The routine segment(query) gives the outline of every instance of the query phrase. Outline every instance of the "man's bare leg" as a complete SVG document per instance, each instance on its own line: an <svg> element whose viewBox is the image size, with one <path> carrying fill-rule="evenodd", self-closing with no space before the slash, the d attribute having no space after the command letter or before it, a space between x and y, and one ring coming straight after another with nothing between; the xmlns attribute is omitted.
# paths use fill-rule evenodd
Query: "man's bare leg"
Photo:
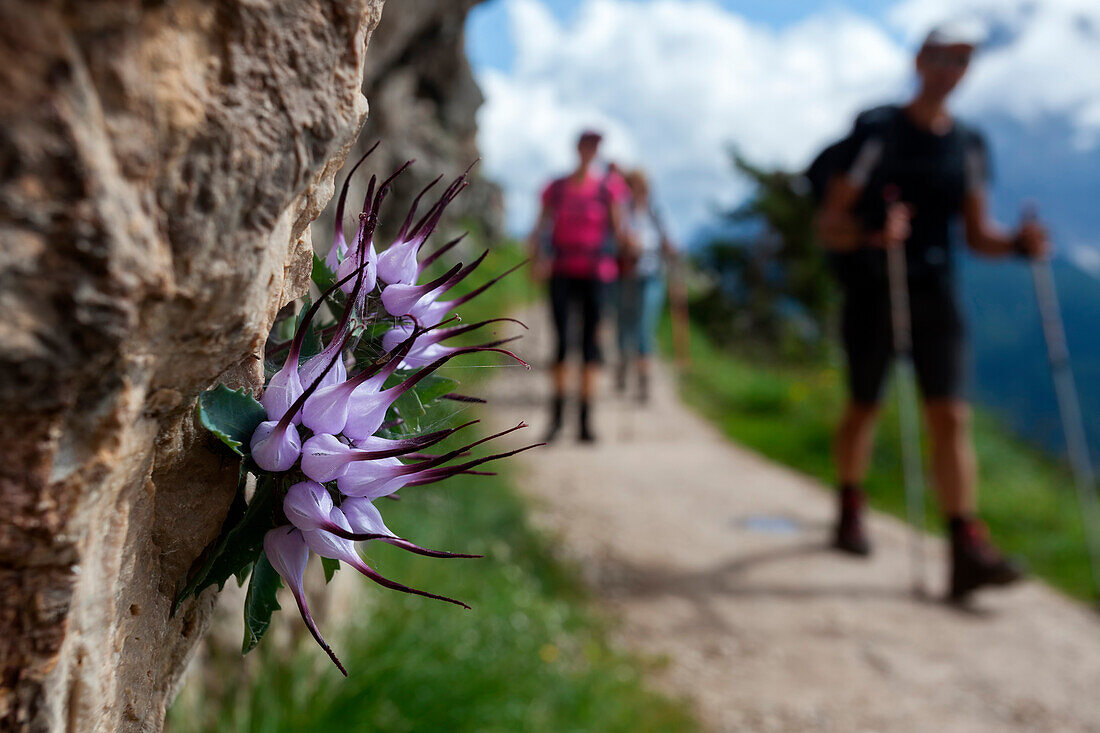
<svg viewBox="0 0 1100 733"><path fill-rule="evenodd" d="M976 509L976 464L970 432L971 411L968 403L957 399L938 399L925 402L925 416L929 430L931 469L941 509L946 518L974 515Z"/></svg>
<svg viewBox="0 0 1100 733"><path fill-rule="evenodd" d="M849 403L840 423L835 437L834 450L839 480L842 486L861 486L869 468L878 413L878 406L855 403Z"/></svg>
<svg viewBox="0 0 1100 733"><path fill-rule="evenodd" d="M984 586L1010 584L1021 577L1022 569L1005 557L989 542L984 526L975 516L977 506L976 465L970 428L971 413L968 404L959 399L938 399L925 402L925 414L930 436L931 467L941 508L948 521L952 557L949 594L952 599L963 600L973 591Z"/></svg>

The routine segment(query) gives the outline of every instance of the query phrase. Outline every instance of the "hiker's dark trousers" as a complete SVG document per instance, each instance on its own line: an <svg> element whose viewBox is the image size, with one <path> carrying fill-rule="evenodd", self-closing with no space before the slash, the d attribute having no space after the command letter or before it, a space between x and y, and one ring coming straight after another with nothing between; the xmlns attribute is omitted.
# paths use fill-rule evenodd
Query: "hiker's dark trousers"
<svg viewBox="0 0 1100 733"><path fill-rule="evenodd" d="M915 284L911 282L909 295L912 325L912 356L918 383L925 400L966 399L969 358L964 320L950 283L927 283ZM842 338L847 359L849 390L854 403L877 406L881 398L888 371L894 357L889 292L885 286L879 288L847 289L842 318Z"/></svg>
<svg viewBox="0 0 1100 733"><path fill-rule="evenodd" d="M556 334L556 348L555 363L559 364L565 361L570 350L570 328L573 311L579 311L581 318L581 350L585 364L599 364L602 360L598 339L599 327L606 288L606 284L597 279L579 278L553 275L549 281L550 303Z"/></svg>

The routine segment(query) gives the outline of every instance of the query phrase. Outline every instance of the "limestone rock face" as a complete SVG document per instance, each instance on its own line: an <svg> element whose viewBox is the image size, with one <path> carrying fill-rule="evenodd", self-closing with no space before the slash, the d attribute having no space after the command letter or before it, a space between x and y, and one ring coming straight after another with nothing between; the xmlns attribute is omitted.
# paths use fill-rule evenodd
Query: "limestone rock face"
<svg viewBox="0 0 1100 733"><path fill-rule="evenodd" d="M380 225L379 246L388 244L386 237L395 230L416 193L437 175L445 174L444 185L478 159L476 113L484 100L465 55L463 29L468 11L481 0L404 0L387 4L374 37L365 70L364 92L371 101L371 117L348 161L347 168L378 139L383 143L363 167L383 177L404 162L414 158L417 164L397 180ZM446 222L469 216L494 235L502 230L503 203L498 187L479 177L475 166L472 184L449 207ZM349 210L360 203L368 175L357 174L349 201ZM315 236L331 236L332 222L327 215L318 220ZM318 249L325 252L330 242L318 241Z"/></svg>
<svg viewBox="0 0 1100 733"><path fill-rule="evenodd" d="M276 311L308 287L311 245L308 226L332 196L332 180L367 115L362 76L367 41L381 14L382 0L53 0L3 0L0 11L0 729L157 730L187 657L203 633L214 599L212 590L171 616L171 601L197 556L217 533L237 482L236 466L194 426L196 395L219 381L255 389L262 384L261 352Z"/></svg>

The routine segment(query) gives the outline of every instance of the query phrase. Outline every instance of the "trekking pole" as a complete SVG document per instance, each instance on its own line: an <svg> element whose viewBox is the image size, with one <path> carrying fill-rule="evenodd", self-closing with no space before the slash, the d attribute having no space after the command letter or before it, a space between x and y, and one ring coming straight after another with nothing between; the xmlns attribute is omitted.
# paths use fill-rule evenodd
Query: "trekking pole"
<svg viewBox="0 0 1100 733"><path fill-rule="evenodd" d="M1071 469L1074 475L1076 492L1081 513L1089 559L1094 592L1100 594L1100 509L1094 472L1089 452L1061 314L1050 259L1045 256L1030 259L1030 268L1045 341ZM1025 207L1024 221L1037 219L1034 207Z"/></svg>
<svg viewBox="0 0 1100 733"><path fill-rule="evenodd" d="M676 365L681 372L685 372L691 369L690 344L690 324L685 279L683 271L684 265L678 258L670 269L669 287L670 303L670 310L675 360Z"/></svg>
<svg viewBox="0 0 1100 733"><path fill-rule="evenodd" d="M921 461L918 404L912 355L911 320L905 253L904 246L887 243L886 252L893 344L897 363L897 381L900 435L907 515L911 528L910 563L913 592L919 596L925 595L925 564L924 533L926 527L924 489ZM884 198L888 208L899 204L900 192L895 185L885 187Z"/></svg>

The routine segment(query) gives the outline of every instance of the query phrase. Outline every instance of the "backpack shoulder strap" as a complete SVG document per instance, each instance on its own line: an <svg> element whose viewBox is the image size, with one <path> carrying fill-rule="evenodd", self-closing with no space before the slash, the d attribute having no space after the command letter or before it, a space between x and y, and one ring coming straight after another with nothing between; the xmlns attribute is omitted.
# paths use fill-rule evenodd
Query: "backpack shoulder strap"
<svg viewBox="0 0 1100 733"><path fill-rule="evenodd" d="M564 194L564 190L567 180L564 176L551 181L549 192L548 201L550 209L556 212L560 207Z"/></svg>

